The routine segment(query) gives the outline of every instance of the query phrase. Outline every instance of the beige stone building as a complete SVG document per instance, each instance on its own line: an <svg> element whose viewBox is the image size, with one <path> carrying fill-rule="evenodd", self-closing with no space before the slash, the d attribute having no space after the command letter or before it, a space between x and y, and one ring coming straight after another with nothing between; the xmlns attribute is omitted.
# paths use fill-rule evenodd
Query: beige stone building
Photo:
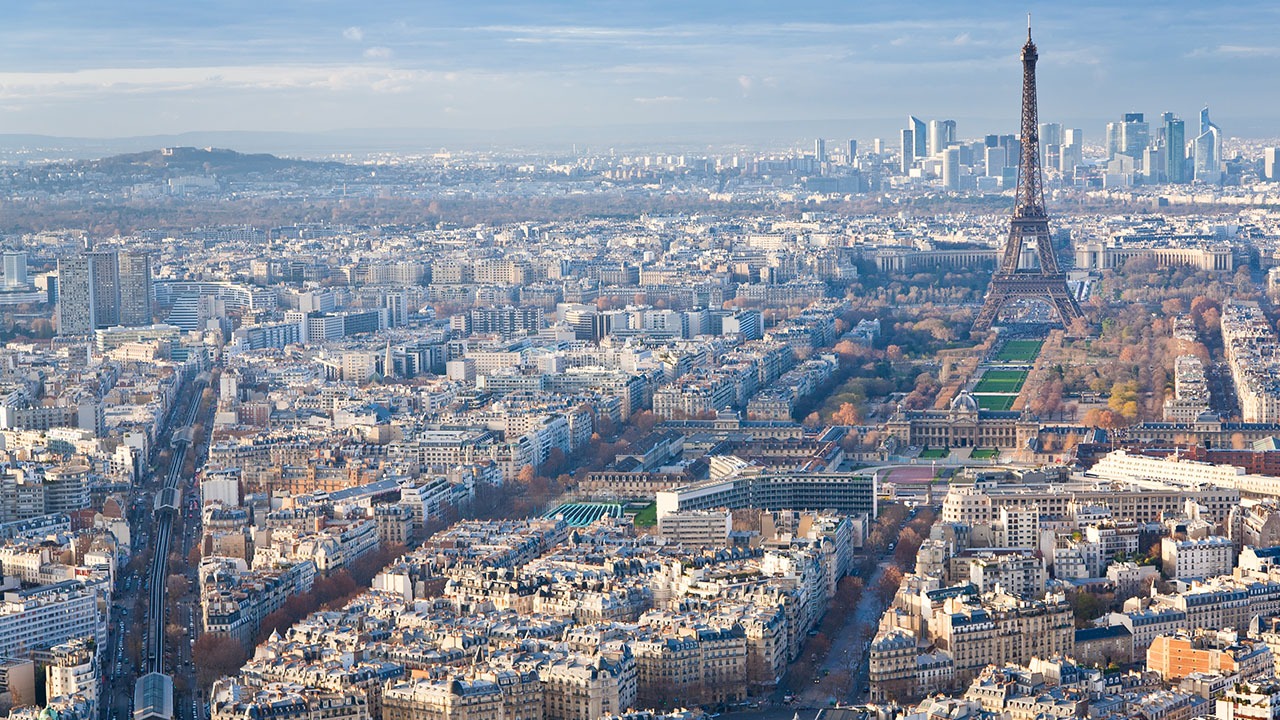
<svg viewBox="0 0 1280 720"><path fill-rule="evenodd" d="M1039 429L1039 420L1021 412L981 410L971 393L963 392L955 397L946 410L898 410L886 424L887 432L901 444L908 446L938 448L979 447L984 448L1021 449L1027 447L1028 441L1037 437Z"/></svg>
<svg viewBox="0 0 1280 720"><path fill-rule="evenodd" d="M590 657L575 655L547 664L538 670L543 686L543 717L547 720L589 720L620 713L632 708L635 704L637 687L636 664L631 656L625 655L611 659L598 655Z"/></svg>
<svg viewBox="0 0 1280 720"><path fill-rule="evenodd" d="M976 600L971 596L949 599L930 628L933 642L954 657L956 683L967 684L988 664L1027 663L1035 656L1069 655L1073 652L1074 626L1072 611L1064 596L1051 593L1042 601L1027 601L1001 594L986 595Z"/></svg>

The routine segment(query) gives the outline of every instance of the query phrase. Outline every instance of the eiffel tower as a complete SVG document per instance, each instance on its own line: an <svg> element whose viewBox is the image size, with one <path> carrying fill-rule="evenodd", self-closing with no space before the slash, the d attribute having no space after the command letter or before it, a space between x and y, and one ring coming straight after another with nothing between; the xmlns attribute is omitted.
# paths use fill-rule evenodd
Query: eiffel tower
<svg viewBox="0 0 1280 720"><path fill-rule="evenodd" d="M994 273L982 308L974 322L973 331L988 331L995 322L1000 311L1009 301L1017 299L1035 299L1045 301L1055 308L1062 324L1066 326L1084 315L1067 286L1065 274L1059 270L1052 246L1043 196L1043 184L1038 133L1038 116L1035 67L1038 57L1037 49L1031 38L1030 22L1028 22L1028 38L1022 49L1023 83L1021 125L1021 151L1015 209L1010 222L1010 231L1003 255ZM1023 263L1023 253L1033 247L1033 261Z"/></svg>

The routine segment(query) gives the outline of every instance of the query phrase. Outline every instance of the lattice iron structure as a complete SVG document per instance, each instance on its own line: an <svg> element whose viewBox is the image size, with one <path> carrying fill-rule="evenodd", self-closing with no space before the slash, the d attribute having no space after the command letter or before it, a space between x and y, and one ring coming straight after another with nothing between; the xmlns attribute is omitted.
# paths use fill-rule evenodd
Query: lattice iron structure
<svg viewBox="0 0 1280 720"><path fill-rule="evenodd" d="M1020 143L1021 147L1015 209L1010 222L1010 232L1001 261L994 273L982 309L975 320L973 331L987 331L994 325L1000 311L1010 300L1033 299L1045 301L1055 309L1063 326L1084 315L1068 288L1065 275L1059 268L1052 246L1043 194L1043 183L1038 132L1038 112L1035 67L1039 56L1028 24L1028 38L1022 49L1023 79L1021 127ZM1022 258L1024 247L1035 246L1035 267L1023 267Z"/></svg>

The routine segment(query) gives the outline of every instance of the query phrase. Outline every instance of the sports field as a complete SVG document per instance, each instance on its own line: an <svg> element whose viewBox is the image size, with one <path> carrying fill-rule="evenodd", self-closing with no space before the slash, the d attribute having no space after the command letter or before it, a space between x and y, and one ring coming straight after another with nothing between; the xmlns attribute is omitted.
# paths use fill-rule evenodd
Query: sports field
<svg viewBox="0 0 1280 720"><path fill-rule="evenodd" d="M973 459L994 459L998 457L1000 452L998 449L990 448L980 448L972 450L970 457Z"/></svg>
<svg viewBox="0 0 1280 720"><path fill-rule="evenodd" d="M1030 373L1024 370L987 370L974 388L974 393L1008 393L1017 394Z"/></svg>
<svg viewBox="0 0 1280 720"><path fill-rule="evenodd" d="M653 526L657 524L657 518L656 503L649 503L635 515L635 525L640 526Z"/></svg>
<svg viewBox="0 0 1280 720"><path fill-rule="evenodd" d="M1033 339L1009 340L994 357L996 362L1024 362L1029 363L1034 362L1040 351L1043 341Z"/></svg>
<svg viewBox="0 0 1280 720"><path fill-rule="evenodd" d="M997 411L1006 411L1011 410L1017 397L1017 394L975 394L974 396L980 408L984 410Z"/></svg>
<svg viewBox="0 0 1280 720"><path fill-rule="evenodd" d="M950 454L950 450L939 448L930 448L932 449L923 450L919 455L919 459L946 459Z"/></svg>

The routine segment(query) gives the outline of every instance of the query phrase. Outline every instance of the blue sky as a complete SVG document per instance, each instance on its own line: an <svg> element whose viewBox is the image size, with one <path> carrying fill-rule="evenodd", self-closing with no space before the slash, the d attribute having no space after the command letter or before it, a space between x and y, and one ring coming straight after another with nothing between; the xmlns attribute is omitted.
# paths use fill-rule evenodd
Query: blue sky
<svg viewBox="0 0 1280 720"><path fill-rule="evenodd" d="M1025 2L834 0L823 2L687 0L680 2L402 2L309 0L13 1L0 15L0 132L103 137L206 130L320 131L349 128L467 128L471 130L652 124L851 121L850 136L884 134L904 115L958 118L961 136L1014 128L1017 110L1018 56L1028 8L1035 13L1036 38L1041 50L1041 118L1083 125L1096 138L1102 128L1085 125L1133 109L1155 114L1170 109L1190 119L1207 101L1223 131L1279 135L1280 63L1280 5L1267 2Z"/></svg>

